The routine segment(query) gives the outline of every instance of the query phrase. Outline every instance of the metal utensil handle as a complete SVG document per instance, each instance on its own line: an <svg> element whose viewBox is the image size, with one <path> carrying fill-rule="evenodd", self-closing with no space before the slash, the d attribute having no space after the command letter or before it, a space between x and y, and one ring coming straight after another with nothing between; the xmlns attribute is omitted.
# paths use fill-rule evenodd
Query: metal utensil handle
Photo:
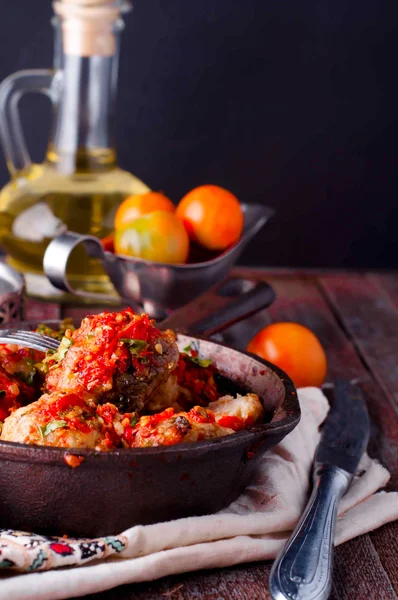
<svg viewBox="0 0 398 600"><path fill-rule="evenodd" d="M161 324L162 329L169 328L179 331L208 336L221 331L235 323L256 313L268 307L275 299L275 291L267 282L259 282L255 284L250 280L238 278L234 278L220 284L187 305L176 311Z"/></svg>
<svg viewBox="0 0 398 600"><path fill-rule="evenodd" d="M68 231L63 233L51 241L45 252L43 260L43 268L46 275L52 284L59 289L85 298L115 301L115 297L101 293L87 292L79 289L75 289L69 282L66 270L69 258L73 250L83 242L87 253L92 258L100 259L106 271L106 257L102 246L98 238L88 235L82 235Z"/></svg>
<svg viewBox="0 0 398 600"><path fill-rule="evenodd" d="M316 464L314 471L314 485L312 494L305 511L291 537L273 565L270 576L270 590L273 600L326 600L331 592L333 556L333 546L338 503L351 482L352 475L338 467Z"/></svg>

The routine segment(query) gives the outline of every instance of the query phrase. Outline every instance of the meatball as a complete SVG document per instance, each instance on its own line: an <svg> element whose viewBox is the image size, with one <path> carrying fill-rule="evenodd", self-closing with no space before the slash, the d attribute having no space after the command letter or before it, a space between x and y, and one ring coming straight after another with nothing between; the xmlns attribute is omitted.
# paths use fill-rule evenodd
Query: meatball
<svg viewBox="0 0 398 600"><path fill-rule="evenodd" d="M31 381L29 378L29 383L21 378L24 377L23 372L17 372L13 375L8 372L0 365L0 422L7 418L10 412L15 409L32 401L37 394L38 387L36 381Z"/></svg>
<svg viewBox="0 0 398 600"><path fill-rule="evenodd" d="M45 384L46 391L51 392L55 390L82 396L87 395L97 403L113 402L120 410L142 410L154 390L166 380L178 361L178 350L174 334L170 332L162 332L155 327L147 315L137 315L130 308L118 313L103 313L86 317L79 328L72 333L67 331L58 351L47 359L49 370Z"/></svg>
<svg viewBox="0 0 398 600"><path fill-rule="evenodd" d="M0 345L0 364L6 371L12 375L20 375L22 379L29 381L33 378L36 371L34 365L44 359L44 353L31 349L11 344Z"/></svg>
<svg viewBox="0 0 398 600"><path fill-rule="evenodd" d="M102 418L97 416L95 404L87 402L75 394L65 394L57 391L51 394L45 394L38 400L27 406L22 407L15 411L5 420L0 438L1 440L31 444L72 448L110 449L114 442L109 443L110 436Z"/></svg>
<svg viewBox="0 0 398 600"><path fill-rule="evenodd" d="M35 364L44 359L44 353L27 348L15 345L0 345L0 367L1 371L0 392L0 396L5 402L10 393L7 390L7 381L13 384L15 390L17 385L17 392L10 395L18 396L18 407L34 400L40 393L40 387L42 383L42 379L38 373ZM3 414L3 419L0 415L0 421L5 418Z"/></svg>
<svg viewBox="0 0 398 600"><path fill-rule="evenodd" d="M40 351L14 344L0 344L0 421L3 421L8 415L10 411L35 400L41 395L41 389L44 380L43 365L43 361L45 358L45 353ZM59 331L55 331L46 325L39 325L36 331L41 334L49 336L61 340L66 329L74 326L66 318L60 325Z"/></svg>
<svg viewBox="0 0 398 600"><path fill-rule="evenodd" d="M156 390L152 396L147 406L148 410L152 412L158 412L172 406L176 411L187 410L195 405L200 405L207 406L209 403L218 399L220 395L214 377L217 372L216 368L212 363L202 367L200 363L195 362L196 356L191 356L186 353L181 353L175 369L167 380L160 386Z"/></svg>
<svg viewBox="0 0 398 600"><path fill-rule="evenodd" d="M209 404L208 407L213 413L218 424L237 430L246 428L261 420L264 415L264 410L257 394L249 393L244 396L238 394L235 398L229 395L221 397L216 401Z"/></svg>
<svg viewBox="0 0 398 600"><path fill-rule="evenodd" d="M151 396L146 407L150 413L160 413L168 408L172 408L177 412L183 411L185 407L185 395L178 381L175 371L172 372L167 380L159 386Z"/></svg>
<svg viewBox="0 0 398 600"><path fill-rule="evenodd" d="M215 421L213 413L200 406L196 406L188 412L175 413L173 408L169 408L161 413L154 415L141 417L136 425L132 427L125 427L123 438L124 445L128 447L143 447L172 445L180 443L192 442L219 437L235 433L233 429L220 426Z"/></svg>

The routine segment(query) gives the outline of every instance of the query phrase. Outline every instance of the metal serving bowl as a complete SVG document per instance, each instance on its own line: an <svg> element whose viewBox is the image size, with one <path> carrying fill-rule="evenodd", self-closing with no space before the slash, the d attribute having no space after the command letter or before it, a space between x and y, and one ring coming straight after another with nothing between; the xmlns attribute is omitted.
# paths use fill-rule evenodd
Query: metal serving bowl
<svg viewBox="0 0 398 600"><path fill-rule="evenodd" d="M92 537L120 532L136 524L144 524L219 511L239 496L249 482L258 461L264 452L282 440L299 423L300 411L296 391L290 378L275 366L246 353L237 351L203 337L180 332L177 337L180 349L195 341L199 344L200 353L214 361L222 375L220 387L227 393L249 390L258 394L262 400L265 410L264 422L229 436L201 442L164 447L113 450L109 452L36 446L0 441L0 525L44 534L84 536ZM190 325L196 331L215 332L237 320L239 309L242 318L253 309L253 297L257 295L254 288L244 293L240 305L235 298L210 317ZM172 325L182 332L185 318L194 313L185 309L178 323L178 311L161 326L166 327ZM72 469L64 461L66 453L81 456L83 460L79 467ZM263 283L256 291L265 300L272 301L273 290ZM57 327L60 322L51 322L52 326Z"/></svg>
<svg viewBox="0 0 398 600"><path fill-rule="evenodd" d="M219 255L208 260L179 265L158 263L111 253L104 250L99 239L95 237L71 232L65 232L53 240L47 247L43 262L44 271L52 284L59 289L85 298L106 301L114 301L115 297L83 291L72 287L67 277L67 263L72 252L78 245L83 244L89 256L100 260L113 285L122 299L143 306L144 310L153 316L164 315L165 311L179 308L224 278L250 240L263 226L272 215L274 211L268 207L256 204L242 205L245 217L244 229L241 239L231 248Z"/></svg>

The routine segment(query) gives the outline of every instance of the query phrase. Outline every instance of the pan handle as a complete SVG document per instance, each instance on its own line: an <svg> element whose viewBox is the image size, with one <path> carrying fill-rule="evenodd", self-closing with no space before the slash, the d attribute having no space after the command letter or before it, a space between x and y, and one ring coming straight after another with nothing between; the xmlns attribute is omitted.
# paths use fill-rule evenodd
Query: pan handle
<svg viewBox="0 0 398 600"><path fill-rule="evenodd" d="M160 324L162 329L169 328L181 332L206 336L210 336L227 328L235 323L248 317L270 306L275 299L276 295L272 287L267 282L255 282L251 280L239 278L231 278L216 286L185 306L177 310Z"/></svg>
<svg viewBox="0 0 398 600"><path fill-rule="evenodd" d="M68 261L72 252L79 244L83 243L86 251L89 256L100 260L107 273L107 259L99 239L93 236L87 235L81 235L70 231L66 231L51 241L45 252L43 260L43 268L46 275L52 284L58 289L83 297L91 299L99 299L103 301L115 301L115 296L100 293L88 292L74 288L70 283L66 271Z"/></svg>

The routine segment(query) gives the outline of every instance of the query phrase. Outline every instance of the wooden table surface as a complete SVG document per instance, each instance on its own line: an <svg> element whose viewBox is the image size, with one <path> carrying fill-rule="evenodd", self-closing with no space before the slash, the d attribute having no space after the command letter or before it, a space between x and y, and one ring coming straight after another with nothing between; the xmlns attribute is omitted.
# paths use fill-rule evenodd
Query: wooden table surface
<svg viewBox="0 0 398 600"><path fill-rule="evenodd" d="M391 472L388 490L398 489L398 274L352 273L331 273L297 271L271 272L239 268L234 273L270 282L277 292L277 300L267 311L233 327L225 335L227 342L242 349L253 334L264 325L273 321L296 321L311 328L319 337L327 353L329 367L328 380L360 378L372 423L368 452L379 459ZM271 562L263 562L173 576L149 583L123 586L102 593L83 597L87 600L269 600L268 584ZM395 600L398 592L398 521L339 546L336 551L332 600ZM58 318L67 316L80 317L89 312L99 312L99 308L45 304L28 298L26 302L26 317L31 319Z"/></svg>

